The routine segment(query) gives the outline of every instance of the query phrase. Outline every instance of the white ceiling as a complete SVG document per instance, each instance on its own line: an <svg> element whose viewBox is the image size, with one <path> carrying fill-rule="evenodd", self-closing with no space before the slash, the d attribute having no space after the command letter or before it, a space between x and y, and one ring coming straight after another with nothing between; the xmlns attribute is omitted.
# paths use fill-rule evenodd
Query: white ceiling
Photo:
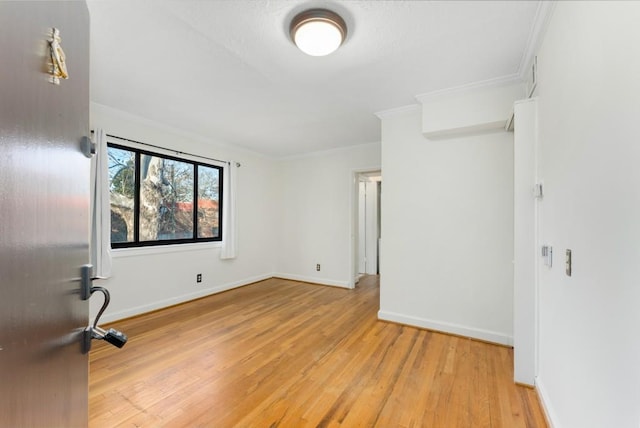
<svg viewBox="0 0 640 428"><path fill-rule="evenodd" d="M315 151L380 141L380 123L374 113L415 103L416 95L492 79L514 78L520 73L539 5L539 1L409 1L175 0L90 0L91 28L91 97L93 101L216 140L222 141L273 157L286 157ZM295 14L310 7L325 7L338 12L348 24L348 39L337 52L326 57L308 57L294 46L288 36L288 23Z"/></svg>

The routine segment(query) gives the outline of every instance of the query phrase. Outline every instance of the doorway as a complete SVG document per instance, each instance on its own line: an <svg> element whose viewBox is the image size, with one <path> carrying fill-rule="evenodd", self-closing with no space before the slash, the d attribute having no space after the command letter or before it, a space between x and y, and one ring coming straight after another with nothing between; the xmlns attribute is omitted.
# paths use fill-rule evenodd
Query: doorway
<svg viewBox="0 0 640 428"><path fill-rule="evenodd" d="M377 275L380 271L380 243L381 205L382 179L380 170L359 172L356 175L357 191L357 201L355 237L355 283L364 275Z"/></svg>

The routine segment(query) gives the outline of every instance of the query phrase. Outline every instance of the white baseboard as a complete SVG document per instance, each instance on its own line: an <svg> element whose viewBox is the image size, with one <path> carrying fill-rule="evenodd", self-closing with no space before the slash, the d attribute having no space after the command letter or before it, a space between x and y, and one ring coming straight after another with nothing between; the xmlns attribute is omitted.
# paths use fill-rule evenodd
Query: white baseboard
<svg viewBox="0 0 640 428"><path fill-rule="evenodd" d="M291 280L311 283L331 286L350 289L350 285L347 281L343 281L331 280L322 278L310 277L292 274L282 273L274 273L273 277Z"/></svg>
<svg viewBox="0 0 640 428"><path fill-rule="evenodd" d="M537 377L535 383L537 393L540 400L543 411L546 417L549 428L560 428L557 416L554 410L549 397L546 389L542 383L539 377Z"/></svg>
<svg viewBox="0 0 640 428"><path fill-rule="evenodd" d="M267 279L271 278L275 275L269 274L261 275L205 289L201 289L195 292L185 294L167 299L151 302L147 304L138 306L115 312L106 312L101 318L101 323L108 323L168 307L174 305L232 289Z"/></svg>
<svg viewBox="0 0 640 428"><path fill-rule="evenodd" d="M452 334L468 337L485 341L509 346L513 346L513 337L502 333L496 332L440 321L432 320L379 310L378 315L378 319L442 332Z"/></svg>

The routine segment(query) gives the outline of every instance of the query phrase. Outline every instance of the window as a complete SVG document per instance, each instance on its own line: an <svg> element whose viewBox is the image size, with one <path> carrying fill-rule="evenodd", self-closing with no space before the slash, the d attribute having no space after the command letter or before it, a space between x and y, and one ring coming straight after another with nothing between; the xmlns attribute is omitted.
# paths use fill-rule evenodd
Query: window
<svg viewBox="0 0 640 428"><path fill-rule="evenodd" d="M118 145L108 144L111 217L111 246L117 248L216 241L221 241L222 171L221 167Z"/></svg>

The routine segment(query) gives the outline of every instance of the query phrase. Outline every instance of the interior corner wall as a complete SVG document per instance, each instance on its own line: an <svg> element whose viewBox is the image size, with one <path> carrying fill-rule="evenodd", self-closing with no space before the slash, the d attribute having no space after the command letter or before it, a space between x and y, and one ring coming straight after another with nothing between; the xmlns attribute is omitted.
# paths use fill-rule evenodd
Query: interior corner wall
<svg viewBox="0 0 640 428"><path fill-rule="evenodd" d="M238 198L237 202L239 243L237 259L220 260L220 247L215 244L198 244L189 249L184 246L173 246L114 251L112 278L102 282L111 292L111 303L101 321L106 322L135 315L271 277L275 269L277 228L280 212L275 201L277 197L276 161L252 153L231 148L218 142L206 140L117 110L95 104L91 106L91 128L104 128L107 133L168 148L218 159L235 160L242 164L238 174ZM91 301L92 317L101 303L99 297ZM203 276L203 283L196 283L196 276L200 272Z"/></svg>
<svg viewBox="0 0 640 428"><path fill-rule="evenodd" d="M539 369L537 385L555 427L640 427L640 309L640 78L640 2L557 2L538 56L539 177L544 181L544 198L540 201L541 242L553 245L555 259L552 268L541 266L539 274ZM565 249L572 249L572 275L565 275Z"/></svg>
<svg viewBox="0 0 640 428"><path fill-rule="evenodd" d="M382 164L383 178L381 249L381 297L379 318L505 344L512 344L513 327L513 134L505 132L435 140L423 137L421 109L417 106L413 110L384 117L382 123Z"/></svg>
<svg viewBox="0 0 640 428"><path fill-rule="evenodd" d="M357 206L353 200L358 198L354 176L355 170L380 170L380 143L371 143L342 149L316 153L312 155L279 161L279 178L281 229L276 275L285 278L342 287L349 287L353 280L353 257L351 252L358 243L354 240L357 234L353 229ZM316 270L316 264L320 264L320 271Z"/></svg>

